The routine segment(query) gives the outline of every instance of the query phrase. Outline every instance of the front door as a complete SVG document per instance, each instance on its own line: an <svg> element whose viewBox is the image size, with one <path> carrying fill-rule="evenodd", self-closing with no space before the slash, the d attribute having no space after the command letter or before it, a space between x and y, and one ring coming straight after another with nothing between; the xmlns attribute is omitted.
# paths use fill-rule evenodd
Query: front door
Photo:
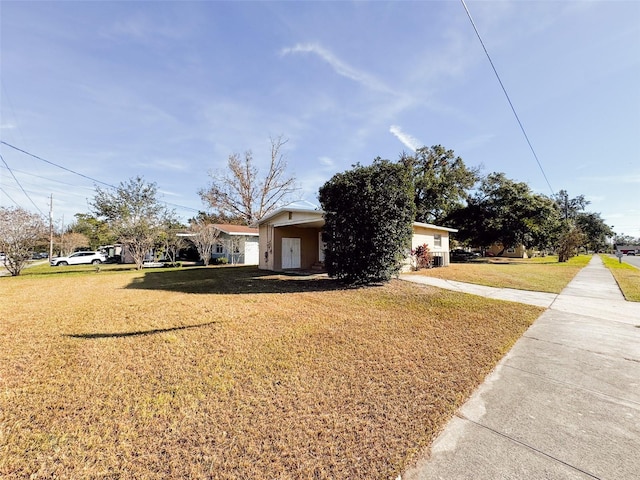
<svg viewBox="0 0 640 480"><path fill-rule="evenodd" d="M282 269L293 269L301 267L301 250L300 246L301 242L300 238L282 238Z"/></svg>

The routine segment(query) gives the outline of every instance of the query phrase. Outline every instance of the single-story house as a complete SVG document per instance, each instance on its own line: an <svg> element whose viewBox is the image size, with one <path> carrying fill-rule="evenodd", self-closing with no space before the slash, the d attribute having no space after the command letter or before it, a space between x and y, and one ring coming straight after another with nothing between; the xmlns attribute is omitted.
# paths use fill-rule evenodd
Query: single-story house
<svg viewBox="0 0 640 480"><path fill-rule="evenodd" d="M260 269L276 271L281 271L290 269L311 270L319 270L323 268L325 246L321 236L324 223L324 212L320 210L315 210L293 207L284 207L262 218L258 223L260 259L258 264ZM458 230L424 223L414 222L413 227L412 249L427 243L434 258L434 266L449 266L449 233ZM408 270L411 264L408 256L403 269Z"/></svg>
<svg viewBox="0 0 640 480"><path fill-rule="evenodd" d="M456 229L418 222L413 222L413 233L411 246L412 250L426 243L433 257L433 267L444 266L448 266L450 262L450 258L449 254L450 248L450 234L459 231ZM407 270L411 268L411 263L405 263L403 270Z"/></svg>
<svg viewBox="0 0 640 480"><path fill-rule="evenodd" d="M213 227L218 230L219 234L211 254L211 260L221 259L225 259L227 263L232 264L257 265L259 257L258 238L259 234L257 228L240 225L224 224L213 224ZM194 233L178 233L178 236L187 238L195 236Z"/></svg>
<svg viewBox="0 0 640 480"><path fill-rule="evenodd" d="M487 249L485 255L488 256L497 256L511 258L528 258L527 250L525 246L521 244L515 247L505 248L501 242L495 242Z"/></svg>
<svg viewBox="0 0 640 480"><path fill-rule="evenodd" d="M623 254L627 254L630 252L636 253L639 249L640 251L640 246L636 245L616 245L616 251L622 252Z"/></svg>
<svg viewBox="0 0 640 480"><path fill-rule="evenodd" d="M310 270L315 267L320 270L324 260L324 243L321 237L322 228L324 223L323 211L292 207L290 208L284 207L265 216L258 222L260 259L259 260L259 268L264 270L279 271L290 269Z"/></svg>
<svg viewBox="0 0 640 480"><path fill-rule="evenodd" d="M212 259L226 258L228 264L234 264L257 265L259 262L259 232L257 228L239 225L223 224L214 224L213 226L220 232L218 240L212 253Z"/></svg>

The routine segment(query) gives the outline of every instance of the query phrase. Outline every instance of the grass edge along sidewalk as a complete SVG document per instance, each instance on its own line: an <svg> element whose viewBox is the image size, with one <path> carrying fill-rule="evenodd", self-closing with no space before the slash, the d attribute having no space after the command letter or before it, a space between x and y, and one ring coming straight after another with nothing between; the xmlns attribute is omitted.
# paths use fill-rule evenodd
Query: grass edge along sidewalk
<svg viewBox="0 0 640 480"><path fill-rule="evenodd" d="M632 265L624 262L621 262L616 258L606 255L601 254L600 256L604 264L612 274L627 301L640 302L640 270Z"/></svg>
<svg viewBox="0 0 640 480"><path fill-rule="evenodd" d="M464 263L452 263L445 268L424 269L417 272L411 272L410 275L419 275L498 288L506 288L559 294L583 267L587 265L592 255L581 255L571 258L567 263L558 263L557 256L537 257L526 259L490 258Z"/></svg>
<svg viewBox="0 0 640 480"><path fill-rule="evenodd" d="M209 268L168 271L59 273L1 279L4 301L0 306L0 476L4 478L86 478L127 476L131 478L350 478L355 479L396 478L421 454L452 415L542 311L538 308L393 281L385 286L345 290L327 278L304 278L267 274L254 268Z"/></svg>

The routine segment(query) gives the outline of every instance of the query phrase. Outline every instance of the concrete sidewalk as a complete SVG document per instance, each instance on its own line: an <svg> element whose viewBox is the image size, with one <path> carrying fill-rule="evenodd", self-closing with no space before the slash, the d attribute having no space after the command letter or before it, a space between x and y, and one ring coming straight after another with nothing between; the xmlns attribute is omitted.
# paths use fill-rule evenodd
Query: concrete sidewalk
<svg viewBox="0 0 640 480"><path fill-rule="evenodd" d="M549 301L548 308L525 333L471 397L459 410L433 444L429 455L401 476L402 480L463 479L586 479L630 480L640 478L640 304L625 301L615 281L598 256L594 257L559 295L537 297L528 292L499 289L490 290L488 296L527 303ZM479 292L478 288L450 284L448 288L469 293Z"/></svg>

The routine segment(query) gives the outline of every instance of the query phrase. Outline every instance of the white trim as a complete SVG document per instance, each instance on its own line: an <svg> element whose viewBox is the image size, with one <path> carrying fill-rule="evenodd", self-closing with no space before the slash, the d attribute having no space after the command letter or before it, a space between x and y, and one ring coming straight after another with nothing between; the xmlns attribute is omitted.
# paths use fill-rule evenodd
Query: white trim
<svg viewBox="0 0 640 480"><path fill-rule="evenodd" d="M413 226L418 227L431 229L436 230L451 232L458 232L458 229L451 228L439 226L433 224L429 224L420 222L413 222Z"/></svg>
<svg viewBox="0 0 640 480"><path fill-rule="evenodd" d="M285 207L278 209L271 213L261 218L257 223L259 225L266 223L271 219L275 217L284 212L301 213L316 213L320 214L320 216L324 215L324 211L322 210L307 209L301 208L290 208ZM296 223L301 223L299 222L293 222Z"/></svg>

